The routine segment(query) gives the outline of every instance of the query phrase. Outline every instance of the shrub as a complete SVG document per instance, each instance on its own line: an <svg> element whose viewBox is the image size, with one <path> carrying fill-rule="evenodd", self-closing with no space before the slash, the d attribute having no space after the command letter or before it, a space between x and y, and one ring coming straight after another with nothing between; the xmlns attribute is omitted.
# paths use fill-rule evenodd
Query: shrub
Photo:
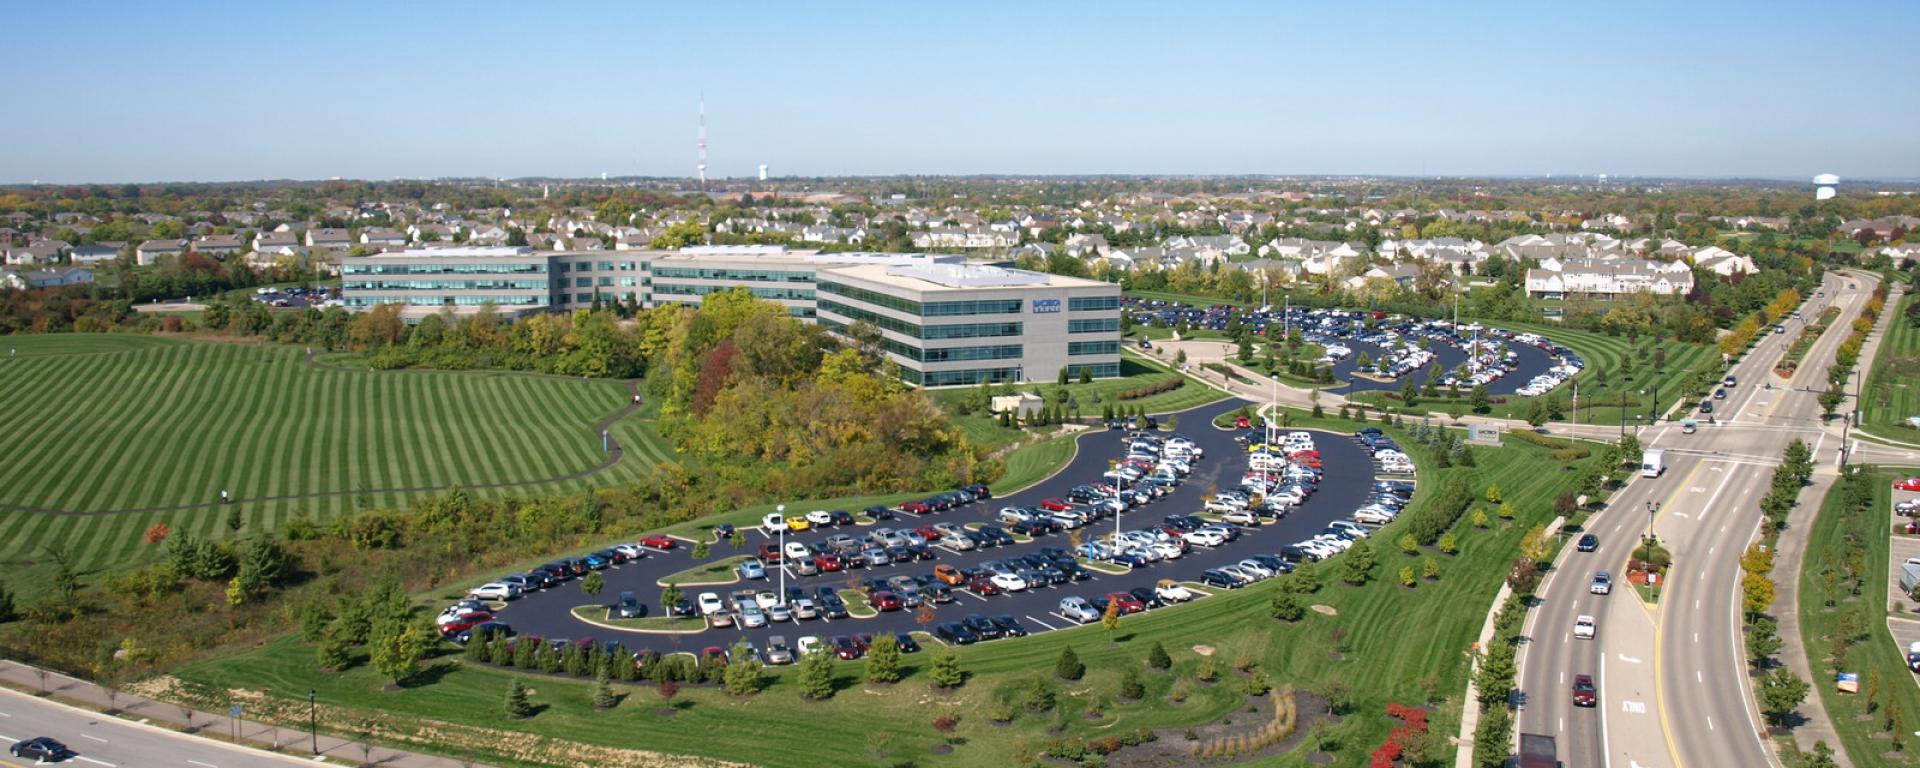
<svg viewBox="0 0 1920 768"><path fill-rule="evenodd" d="M1080 680L1085 673L1085 666L1077 657L1071 646L1065 646L1062 651L1056 663L1055 675L1064 680Z"/></svg>
<svg viewBox="0 0 1920 768"><path fill-rule="evenodd" d="M1156 641L1150 649L1147 658L1148 665L1155 669L1164 670L1171 668L1172 661L1163 644Z"/></svg>
<svg viewBox="0 0 1920 768"><path fill-rule="evenodd" d="M1145 683L1138 668L1128 664L1123 670L1120 683L1120 695L1130 700L1138 700L1144 697L1146 692Z"/></svg>

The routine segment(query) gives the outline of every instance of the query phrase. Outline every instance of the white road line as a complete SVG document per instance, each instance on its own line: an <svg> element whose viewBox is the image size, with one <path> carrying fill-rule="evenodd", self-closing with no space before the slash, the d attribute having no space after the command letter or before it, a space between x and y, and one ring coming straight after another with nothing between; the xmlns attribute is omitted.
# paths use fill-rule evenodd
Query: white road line
<svg viewBox="0 0 1920 768"><path fill-rule="evenodd" d="M1604 654L1600 654L1595 680L1596 696L1595 708L1598 712L1600 737L1602 742L1601 757L1603 767L1610 759L1610 749L1608 745L1607 710L1604 700L1606 692L1605 681L1606 664Z"/></svg>
<svg viewBox="0 0 1920 768"><path fill-rule="evenodd" d="M1057 628L1030 615L1024 617L1043 627L1050 631L1057 630Z"/></svg>
<svg viewBox="0 0 1920 768"><path fill-rule="evenodd" d="M105 768L117 768L114 764L82 756L75 759L101 766ZM217 766L207 766L207 768L217 768ZM207 765L203 763L202 765Z"/></svg>
<svg viewBox="0 0 1920 768"><path fill-rule="evenodd" d="M80 734L81 737L101 743L108 743L109 740L87 734Z"/></svg>
<svg viewBox="0 0 1920 768"><path fill-rule="evenodd" d="M212 764L207 763L195 760L190 759L186 762L196 765L203 766L206 768L219 768Z"/></svg>
<svg viewBox="0 0 1920 768"><path fill-rule="evenodd" d="M1712 719L1709 715L1705 718L1708 726L1710 730L1715 730Z"/></svg>

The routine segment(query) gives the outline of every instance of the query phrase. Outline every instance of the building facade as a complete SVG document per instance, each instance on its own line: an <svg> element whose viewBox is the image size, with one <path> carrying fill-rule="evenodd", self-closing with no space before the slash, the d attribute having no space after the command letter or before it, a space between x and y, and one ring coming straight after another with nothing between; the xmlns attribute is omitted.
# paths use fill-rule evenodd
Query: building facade
<svg viewBox="0 0 1920 768"><path fill-rule="evenodd" d="M382 304L402 304L402 315L413 321L441 311L470 315L489 305L505 317L589 308L597 301L651 307L672 303L699 305L711 293L744 288L758 298L780 304L796 317L841 333L862 320L879 328L885 353L907 381L925 386L971 385L984 381L1051 381L1065 368L1069 376L1113 377L1120 373L1120 287L1111 283L968 263L959 255L790 251L780 246L702 246L673 251L542 252L526 247L467 247L420 249L340 259L343 301L349 310L365 311Z"/></svg>

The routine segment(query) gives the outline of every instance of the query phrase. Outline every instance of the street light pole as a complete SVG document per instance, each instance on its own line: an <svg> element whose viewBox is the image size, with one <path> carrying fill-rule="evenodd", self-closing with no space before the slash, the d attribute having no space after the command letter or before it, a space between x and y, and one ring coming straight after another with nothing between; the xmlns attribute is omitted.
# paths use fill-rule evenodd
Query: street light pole
<svg viewBox="0 0 1920 768"><path fill-rule="evenodd" d="M311 747L312 754L316 755L320 755L317 745L317 690L310 688L309 694L310 710L310 725Z"/></svg>
<svg viewBox="0 0 1920 768"><path fill-rule="evenodd" d="M783 524L779 529L778 536L778 543L782 563L779 570L780 574L779 581L780 585L779 598L779 604L786 605L787 595L785 584L787 570L785 566L786 551L784 547L784 535L787 527ZM782 517L784 523L785 504L777 504L776 509Z"/></svg>
<svg viewBox="0 0 1920 768"><path fill-rule="evenodd" d="M1655 539L1653 531L1654 520L1661 507L1661 503L1654 501L1648 501L1646 504L1649 516L1649 521L1646 534L1643 539L1650 545ZM1649 549L1649 556L1651 556L1651 550Z"/></svg>

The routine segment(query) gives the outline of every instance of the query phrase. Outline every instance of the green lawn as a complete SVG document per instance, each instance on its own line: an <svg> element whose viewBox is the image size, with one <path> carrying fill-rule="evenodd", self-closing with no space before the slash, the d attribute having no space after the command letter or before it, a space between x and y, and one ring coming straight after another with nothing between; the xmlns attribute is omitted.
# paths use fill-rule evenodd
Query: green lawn
<svg viewBox="0 0 1920 768"><path fill-rule="evenodd" d="M929 766L1006 766L1023 747L1038 748L1056 727L1069 735L1094 736L1138 727L1175 728L1211 722L1244 706L1232 662L1242 657L1256 661L1275 683L1305 687L1336 679L1352 688L1357 706L1340 727L1345 735L1338 765L1359 764L1392 724L1382 711L1387 702L1419 703L1432 691L1452 701L1464 687L1466 653L1527 527L1551 518L1550 499L1585 467L1551 463L1542 449L1519 443L1503 449L1478 449L1476 468L1422 469L1419 482L1428 487L1459 477L1475 490L1496 483L1520 511L1520 521L1484 530L1461 524L1459 555L1424 554L1441 562L1441 577L1408 590L1389 582L1400 565L1418 563L1390 546L1404 522L1380 532L1372 584L1357 587L1338 583L1338 563L1320 566L1324 588L1302 602L1334 605L1337 617L1312 613L1294 625L1266 617L1274 583L1235 590L1178 608L1125 618L1114 641L1097 625L960 649L961 665L971 676L966 686L952 695L928 695L925 685L926 654L910 657L908 680L890 688L861 685L858 663L837 665L843 691L827 702L799 699L791 668L775 671L771 685L757 696L737 700L709 687L688 687L679 715L660 717L658 699L648 688L632 688L622 707L606 714L590 709L590 683L529 677L535 703L548 707L529 722L511 723L500 717L500 700L515 672L450 665L429 684L387 693L376 673L364 666L333 675L318 673L311 648L289 639L185 667L180 676L209 686L263 691L286 704L289 723L304 718L305 690L316 687L327 720L342 729L365 711L380 710L392 740L450 739L469 728L512 729L532 734L513 744L517 754L540 754L548 739L718 757L765 766L815 766L827 752L846 765L877 765L869 733L887 731L896 755ZM985 716L997 696L1050 670L1062 647L1072 645L1089 669L1085 680L1064 685L1059 714L1021 715L1010 726L993 726ZM1147 699L1130 703L1117 697L1121 666L1137 663L1156 640L1175 658L1174 674L1149 673ZM928 751L939 739L928 723L944 712L958 715L961 744L952 755L934 756ZM1200 645L1213 647L1224 681L1212 686L1194 683ZM1434 728L1450 734L1459 717L1456 700L1435 709ZM518 765L484 739L461 739L491 762ZM1269 765L1305 766L1304 750L1262 761ZM1172 704L1165 696L1177 684L1192 693L1184 704ZM796 717L807 722L807 739L790 739ZM1107 716L1089 721L1081 712L1102 702ZM1427 452L1390 427L1419 456ZM256 705L253 710L270 716L273 705Z"/></svg>
<svg viewBox="0 0 1920 768"><path fill-rule="evenodd" d="M1888 310L1894 313L1885 336L1881 341L1863 394L1864 406L1861 429L1872 434L1904 441L1920 441L1920 431L1906 425L1905 418L1920 415L1920 329L1906 319L1905 312L1916 299L1916 294L1907 294L1897 308Z"/></svg>
<svg viewBox="0 0 1920 768"><path fill-rule="evenodd" d="M246 531L277 530L296 511L322 519L365 508L402 506L420 490L462 485L480 493L559 492L640 480L647 466L670 452L644 419L627 418L613 428L634 454L602 474L556 483L534 483L591 469L603 459L601 442L590 427L626 405L625 383L482 373L353 371L305 365L299 347L200 342L122 335L52 335L9 338L6 343L18 356L0 360L0 390L9 393L8 418L0 419L0 444L9 445L5 483L0 484L0 507L0 562L31 561L42 544L70 547L82 571L116 567L143 560L142 532L156 523L214 538L229 536L228 513L237 509ZM10 587L32 591L44 578L10 578ZM214 504L223 488L239 501L232 508ZM43 514L20 507L84 512L80 516Z"/></svg>
<svg viewBox="0 0 1920 768"><path fill-rule="evenodd" d="M1867 510L1847 509L1837 484L1822 503L1820 514L1812 528L1801 573L1799 607L1802 633L1815 673L1812 683L1854 765L1862 768L1915 764L1913 759L1890 760L1883 756L1892 749L1881 727L1882 711L1869 722L1858 719L1867 712L1866 691L1873 676L1879 676L1883 708L1888 696L1897 699L1906 730L1913 730L1920 715L1920 688L1914 685L1901 652L1886 628L1887 583L1885 575L1889 560L1889 538L1886 525L1893 475L1886 473L1871 474L1872 502ZM1856 614L1865 639L1848 649L1846 670L1861 675L1862 695L1841 694L1832 688L1834 670L1829 655L1843 612ZM1853 594L1844 575L1829 583L1827 574L1842 574L1846 561L1854 559L1865 567L1858 594Z"/></svg>

